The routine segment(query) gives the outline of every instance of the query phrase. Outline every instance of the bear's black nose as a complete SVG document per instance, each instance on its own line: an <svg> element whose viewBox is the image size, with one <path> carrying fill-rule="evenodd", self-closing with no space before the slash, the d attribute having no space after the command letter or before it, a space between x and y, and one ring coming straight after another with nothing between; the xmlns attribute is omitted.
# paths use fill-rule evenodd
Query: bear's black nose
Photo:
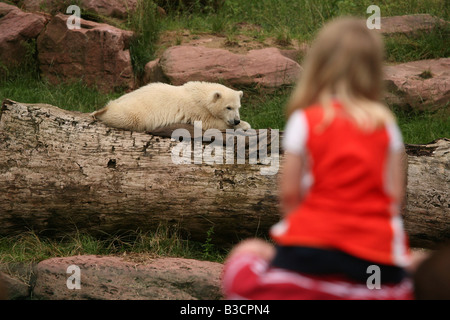
<svg viewBox="0 0 450 320"><path fill-rule="evenodd" d="M235 118L234 123L234 125L238 125L240 122L240 120L236 120Z"/></svg>

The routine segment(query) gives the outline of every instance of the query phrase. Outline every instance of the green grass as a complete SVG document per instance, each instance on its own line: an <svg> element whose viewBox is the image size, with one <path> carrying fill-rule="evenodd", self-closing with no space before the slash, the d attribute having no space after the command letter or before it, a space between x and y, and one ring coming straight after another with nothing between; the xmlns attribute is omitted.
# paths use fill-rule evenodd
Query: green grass
<svg viewBox="0 0 450 320"><path fill-rule="evenodd" d="M86 86L81 80L76 82L53 85L42 79L34 73L21 70L17 70L14 74L10 75L7 80L0 80L0 100L7 98L16 101L26 103L45 103L57 106L67 110L85 112L92 112L105 105L110 100L118 97L123 93L112 93L106 94L100 92L94 88Z"/></svg>
<svg viewBox="0 0 450 320"><path fill-rule="evenodd" d="M404 62L428 59L434 59L444 57L450 57L450 47L449 43L450 35L450 24L438 24L429 32L422 31L412 35L397 34L399 35L385 36L385 43L388 62Z"/></svg>
<svg viewBox="0 0 450 320"><path fill-rule="evenodd" d="M142 261L156 257L176 257L217 262L223 263L227 253L224 249L217 248L211 243L213 235L212 231L208 233L208 237L203 244L186 240L167 228L162 226L153 232L132 232L120 235L106 235L100 238L78 232L59 239L43 237L36 233L31 231L14 236L0 237L0 272L4 272L28 284L32 276L32 265L47 259L57 257L66 257L80 255L110 255L124 257L128 257Z"/></svg>
<svg viewBox="0 0 450 320"><path fill-rule="evenodd" d="M12 236L0 238L0 265L4 263L37 262L52 257L59 256L57 257L81 254L101 254L107 252L103 248L104 246L102 242L94 239L90 236L80 235L71 238L70 241L59 241L42 238L32 232L28 232L17 236Z"/></svg>
<svg viewBox="0 0 450 320"><path fill-rule="evenodd" d="M286 122L284 109L289 98L292 88L285 88L269 94L256 90L246 90L241 102L242 105L240 113L241 118L248 122L256 129L268 128L277 129L283 129Z"/></svg>
<svg viewBox="0 0 450 320"><path fill-rule="evenodd" d="M425 144L437 139L437 138L450 137L450 111L449 113L450 103L446 107L436 112L417 112L409 111L409 112L393 107L394 111L397 117L397 120L403 136L404 141L409 144Z"/></svg>
<svg viewBox="0 0 450 320"><path fill-rule="evenodd" d="M178 235L164 227L160 227L155 232L132 232L120 235L107 235L101 238L97 238L87 234L77 233L61 239L54 239L43 237L34 232L26 232L17 236L0 237L0 271L2 265L18 263L35 263L53 257L64 257L78 255L116 255L137 254L141 253L150 256L180 257L220 262L224 260L225 252L217 248L211 243L213 234L209 233L209 238L203 243L194 242L183 239Z"/></svg>
<svg viewBox="0 0 450 320"><path fill-rule="evenodd" d="M243 22L255 24L261 27L263 31L255 30L248 33L276 37L281 33L288 33L291 38L300 39L310 39L323 24L331 18L343 15L351 15L363 18L368 17L366 10L369 5L376 4L380 7L381 15L386 16L426 13L448 20L449 16L449 1L439 0L380 1L374 2L370 0L357 1L343 0L314 1L310 0L260 0L256 1L250 0L226 0L223 7L216 13L192 10L188 12L182 11L171 11L168 17L162 21L162 29L174 30L181 29L188 29L194 32L226 32L232 30L237 23Z"/></svg>
<svg viewBox="0 0 450 320"><path fill-rule="evenodd" d="M139 80L143 75L145 64L154 59L154 55L156 50L156 43L158 39L161 25L159 17L157 13L156 6L152 1L142 0L138 0L137 7L135 13L131 14L127 26L135 33L135 37L131 40L130 47L130 53L135 74Z"/></svg>
<svg viewBox="0 0 450 320"><path fill-rule="evenodd" d="M437 139L445 137L450 138L450 111L449 113L450 103L446 106L439 110L434 112L408 111L391 105L391 107L397 119L405 143L410 144L425 144ZM283 129L286 122L284 110L289 97L290 90L286 89L270 95L266 94L246 98L244 97L242 102L241 117L252 124L253 128L266 128Z"/></svg>

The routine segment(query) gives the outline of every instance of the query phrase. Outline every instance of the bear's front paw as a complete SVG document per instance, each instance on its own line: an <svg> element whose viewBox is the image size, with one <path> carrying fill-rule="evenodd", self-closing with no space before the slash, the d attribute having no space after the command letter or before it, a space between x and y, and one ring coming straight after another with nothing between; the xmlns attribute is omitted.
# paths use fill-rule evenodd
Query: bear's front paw
<svg viewBox="0 0 450 320"><path fill-rule="evenodd" d="M251 129L251 125L248 122L244 121L240 121L240 123L234 127L236 128L234 129L241 129L245 131Z"/></svg>

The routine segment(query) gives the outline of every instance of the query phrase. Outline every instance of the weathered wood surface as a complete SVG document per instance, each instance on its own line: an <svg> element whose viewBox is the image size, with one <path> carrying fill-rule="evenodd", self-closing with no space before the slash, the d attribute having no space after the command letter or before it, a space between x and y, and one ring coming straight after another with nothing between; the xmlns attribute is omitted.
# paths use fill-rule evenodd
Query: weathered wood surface
<svg viewBox="0 0 450 320"><path fill-rule="evenodd" d="M139 230L154 230L161 224L178 228L194 239L204 239L208 230L214 226L213 239L219 242L229 242L236 241L243 237L261 235L278 219L276 187L276 175L260 175L260 169L269 166L259 164L223 165L173 164L170 152L179 142L147 134L113 129L94 121L90 115L67 111L49 105L23 104L7 100L3 103L0 124L0 235L14 234L29 229L51 236L64 235L76 230L97 235L111 234Z"/></svg>
<svg viewBox="0 0 450 320"><path fill-rule="evenodd" d="M406 202L403 212L405 227L409 234L412 245L420 247L433 247L438 243L446 242L450 240L450 139L442 138L425 145L406 145L406 150L408 157L408 166Z"/></svg>
<svg viewBox="0 0 450 320"><path fill-rule="evenodd" d="M246 164L207 164L191 163L177 164L172 161L171 151L180 143L170 138L167 132L140 133L113 129L93 120L89 114L66 111L50 105L17 103L6 99L2 105L0 124L0 236L16 234L28 230L51 236L62 236L78 231L95 235L118 234L129 231L151 231L162 225L173 227L192 239L203 241L208 230L214 227L213 242L228 245L248 236L266 236L269 227L279 220L277 185L277 175L262 175L261 169L277 169L274 163L249 163L249 152L245 154ZM449 193L449 139L442 139L428 146L408 146L408 173L407 204L404 209L405 225L413 246L431 247L435 244L450 239ZM426 150L425 154L413 153L418 149ZM275 141L276 135L267 137L269 141Z"/></svg>

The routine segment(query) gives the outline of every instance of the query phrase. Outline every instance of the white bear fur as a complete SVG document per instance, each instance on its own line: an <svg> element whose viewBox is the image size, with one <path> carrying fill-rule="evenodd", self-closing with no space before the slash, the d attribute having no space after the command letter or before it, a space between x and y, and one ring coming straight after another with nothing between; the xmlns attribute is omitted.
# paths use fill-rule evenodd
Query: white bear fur
<svg viewBox="0 0 450 320"><path fill-rule="evenodd" d="M244 92L234 90L220 84L194 81L186 83L180 87L162 83L152 83L124 95L115 100L111 101L103 108L91 114L109 126L135 131L149 131L172 124L183 123L194 124L194 121L201 121L203 130L214 128L221 130L230 129L240 129L247 130L251 127L246 121L240 121L239 110L241 106L240 100Z"/></svg>

